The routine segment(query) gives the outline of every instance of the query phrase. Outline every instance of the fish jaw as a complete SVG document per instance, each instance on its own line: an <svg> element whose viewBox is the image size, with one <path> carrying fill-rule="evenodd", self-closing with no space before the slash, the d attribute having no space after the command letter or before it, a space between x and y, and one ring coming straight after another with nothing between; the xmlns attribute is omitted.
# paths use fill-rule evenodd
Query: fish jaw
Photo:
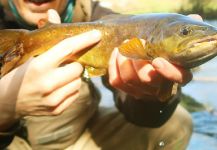
<svg viewBox="0 0 217 150"><path fill-rule="evenodd" d="M175 57L171 59L174 63L185 68L193 68L198 66L208 61L216 56L217 56L217 34L210 36L196 40L193 41L187 44L185 49L183 50L179 53L175 54Z"/></svg>

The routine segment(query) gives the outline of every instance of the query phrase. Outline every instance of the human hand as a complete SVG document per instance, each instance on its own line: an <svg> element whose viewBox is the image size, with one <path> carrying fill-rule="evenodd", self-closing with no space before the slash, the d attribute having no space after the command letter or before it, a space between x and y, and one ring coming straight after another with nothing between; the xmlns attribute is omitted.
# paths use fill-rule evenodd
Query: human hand
<svg viewBox="0 0 217 150"><path fill-rule="evenodd" d="M70 63L63 66L59 66L70 53L70 56L75 54L100 40L100 33L97 31L92 31L70 38L66 39L61 42L52 48L47 52L31 60L26 64L25 75L23 78L18 95L17 112L22 115L57 115L64 111L74 100L76 100L79 94L79 90L81 85L81 74L83 70L82 66L79 63L75 62Z"/></svg>
<svg viewBox="0 0 217 150"><path fill-rule="evenodd" d="M79 94L79 89L81 85L81 79L80 77L83 70L82 66L78 62L73 62L60 67L60 65L66 58L69 54L71 55L75 54L100 40L100 35L99 31L96 30L85 33L66 39L62 41L46 52L39 56L31 59L24 64L17 68L12 71L1 79L1 87L5 89L1 92L0 101L7 100L16 103L16 111L20 116L27 115L55 115L59 114L63 111L75 100L76 100Z"/></svg>
<svg viewBox="0 0 217 150"><path fill-rule="evenodd" d="M81 82L80 76L83 70L82 66L79 63L73 62L64 66L59 66L66 58L68 54L72 55L99 41L101 34L97 31L92 31L77 36L66 39L61 42L55 46L45 53L35 58L33 58L24 64L17 68L12 71L3 77L0 81L0 86L2 90L0 96L0 103L4 103L5 100L7 100L7 104L14 107L11 107L5 111L5 109L0 108L0 112L10 112L12 113L4 113L7 114L12 114L10 116L14 117L15 109L13 109L16 104L16 111L19 116L28 115L55 115L60 113L66 109L78 96ZM57 13L53 10L48 10L48 18L49 22L56 23L60 23L60 19ZM5 106L4 104L1 106Z"/></svg>
<svg viewBox="0 0 217 150"><path fill-rule="evenodd" d="M135 96L135 98L141 98L147 95L151 95L155 97L159 97L160 90L166 85L168 85L172 86L174 84L170 84L174 82L184 85L190 81L192 77L192 75L190 71L189 70L185 70L170 63L164 59L162 58L158 58L154 59L151 63L147 61L143 60L136 60L130 59L122 55L118 52L118 49L115 49L112 54L110 59L109 68L109 81L112 86L120 90L121 90L130 95Z"/></svg>

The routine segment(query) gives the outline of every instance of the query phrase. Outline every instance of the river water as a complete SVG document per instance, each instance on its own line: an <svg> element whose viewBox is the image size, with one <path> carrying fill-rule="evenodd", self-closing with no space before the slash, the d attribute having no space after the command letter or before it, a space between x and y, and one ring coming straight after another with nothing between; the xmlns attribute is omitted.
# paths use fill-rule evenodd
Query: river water
<svg viewBox="0 0 217 150"><path fill-rule="evenodd" d="M206 104L209 109L209 111L197 112L191 114L193 119L194 127L194 131L191 140L187 149L188 150L217 150L217 57L210 61L200 66L199 70L195 72L194 73L194 80L193 80L183 88L183 92L188 95L194 98L199 102L204 104L205 106ZM101 106L112 107L114 106L114 103L110 100L112 99L112 95L110 91L105 88L101 83L99 78L98 78L93 79L93 80L102 93L102 100L100 104ZM209 23L214 25L217 26L217 20L215 21L208 21Z"/></svg>

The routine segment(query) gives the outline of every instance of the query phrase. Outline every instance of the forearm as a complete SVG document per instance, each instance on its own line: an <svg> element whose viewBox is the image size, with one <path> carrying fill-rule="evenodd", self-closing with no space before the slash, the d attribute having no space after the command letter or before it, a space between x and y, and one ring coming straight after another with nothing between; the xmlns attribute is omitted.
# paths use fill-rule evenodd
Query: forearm
<svg viewBox="0 0 217 150"><path fill-rule="evenodd" d="M165 103L160 102L157 97L149 96L144 97L140 99L136 99L133 97L122 92L118 92L115 96L115 101L118 108L124 115L127 120L135 124L140 126L151 127L158 127L164 124L171 116L176 108L179 101L178 95L175 96L171 98L172 99L167 102L163 102Z"/></svg>

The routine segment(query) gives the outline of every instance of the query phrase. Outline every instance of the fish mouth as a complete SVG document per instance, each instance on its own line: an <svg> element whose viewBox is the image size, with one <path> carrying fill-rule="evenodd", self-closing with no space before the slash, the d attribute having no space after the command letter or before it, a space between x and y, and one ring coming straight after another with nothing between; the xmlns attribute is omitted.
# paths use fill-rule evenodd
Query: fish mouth
<svg viewBox="0 0 217 150"><path fill-rule="evenodd" d="M198 66L208 61L216 56L217 56L217 34L209 36L199 39L195 40L187 44L185 49L174 58L174 61L178 61L180 63L176 64L182 66L185 68L193 68Z"/></svg>
<svg viewBox="0 0 217 150"><path fill-rule="evenodd" d="M197 47L201 45L206 44L216 43L217 41L217 34L214 35L210 36L209 36L201 39L195 40L187 44L187 48L192 48Z"/></svg>

